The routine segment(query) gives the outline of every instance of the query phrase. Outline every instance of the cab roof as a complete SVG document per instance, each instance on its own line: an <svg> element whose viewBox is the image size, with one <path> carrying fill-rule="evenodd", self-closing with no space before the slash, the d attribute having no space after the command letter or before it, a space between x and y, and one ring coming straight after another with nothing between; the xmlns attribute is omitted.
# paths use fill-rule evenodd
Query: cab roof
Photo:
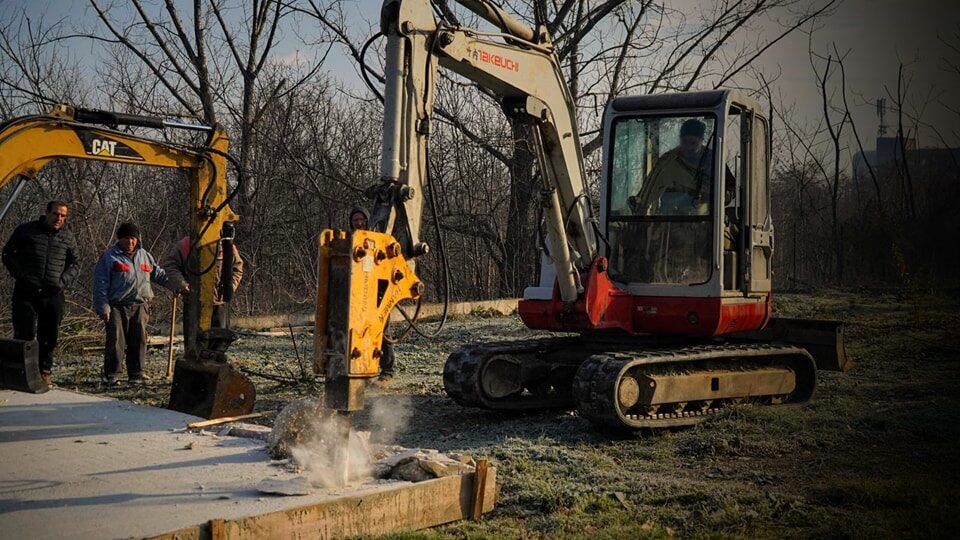
<svg viewBox="0 0 960 540"><path fill-rule="evenodd" d="M766 116L760 103L743 92L735 89L723 89L719 90L688 92L684 92L618 97L613 99L610 104L610 111L615 112L638 112L692 110L714 109L726 103L728 107L733 103L749 109L762 116Z"/></svg>

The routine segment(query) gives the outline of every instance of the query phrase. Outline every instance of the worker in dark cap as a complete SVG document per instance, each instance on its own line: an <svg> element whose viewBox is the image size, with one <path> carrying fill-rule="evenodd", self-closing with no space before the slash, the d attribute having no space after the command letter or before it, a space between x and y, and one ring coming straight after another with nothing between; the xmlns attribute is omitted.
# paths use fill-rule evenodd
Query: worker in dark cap
<svg viewBox="0 0 960 540"><path fill-rule="evenodd" d="M350 212L349 217L351 230L366 230L368 227L370 216L369 212L364 207L354 207Z"/></svg>
<svg viewBox="0 0 960 540"><path fill-rule="evenodd" d="M712 152L705 146L706 124L699 119L691 118L681 124L679 132L680 142L678 146L660 156L637 195L630 199L636 215L707 215L712 181Z"/></svg>
<svg viewBox="0 0 960 540"><path fill-rule="evenodd" d="M380 375L375 384L381 386L387 386L392 383L395 372L395 354L392 343L388 342L386 337L389 330L389 318L384 329L384 339L381 344ZM367 230L369 225L370 214L364 207L354 207L349 213L350 228L352 231L359 230Z"/></svg>
<svg viewBox="0 0 960 540"><path fill-rule="evenodd" d="M93 300L95 312L106 324L106 332L103 379L109 385L117 384L122 360L125 364L129 381L135 384L148 380L143 371L147 342L148 303L153 296L151 282L168 288L179 286L184 290L173 291L179 293L186 292L187 284L172 284L166 273L156 262L153 256L140 246L140 229L134 223L126 222L120 225L116 232L117 242L107 250L96 266L94 276Z"/></svg>

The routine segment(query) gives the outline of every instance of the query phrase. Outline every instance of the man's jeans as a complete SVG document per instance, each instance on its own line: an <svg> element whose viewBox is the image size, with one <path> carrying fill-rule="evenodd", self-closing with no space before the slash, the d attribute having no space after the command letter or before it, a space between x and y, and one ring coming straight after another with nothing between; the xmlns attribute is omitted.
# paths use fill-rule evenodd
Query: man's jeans
<svg viewBox="0 0 960 540"><path fill-rule="evenodd" d="M61 289L49 290L33 290L28 286L17 284L14 288L12 300L12 319L14 330L14 338L21 340L37 340L39 347L39 365L41 373L51 373L53 362L53 353L58 341L59 327L64 316L65 308L64 294Z"/></svg>
<svg viewBox="0 0 960 540"><path fill-rule="evenodd" d="M128 378L136 378L142 375L142 365L146 355L147 341L148 337L147 324L149 317L147 304L135 304L126 306L111 305L110 318L106 325L106 339L104 361L104 375L110 377L116 377L120 371L121 359L125 360Z"/></svg>

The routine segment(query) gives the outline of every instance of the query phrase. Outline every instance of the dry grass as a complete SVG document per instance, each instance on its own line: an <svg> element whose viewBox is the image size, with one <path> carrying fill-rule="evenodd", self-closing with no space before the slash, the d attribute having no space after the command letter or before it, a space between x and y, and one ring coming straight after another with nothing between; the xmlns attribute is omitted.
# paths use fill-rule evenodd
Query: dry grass
<svg viewBox="0 0 960 540"><path fill-rule="evenodd" d="M399 373L395 386L386 391L370 390L369 401L410 405L413 419L396 435L399 444L463 451L491 458L498 468L500 491L497 510L479 523L466 522L402 537L451 538L503 537L648 538L673 535L696 538L751 538L824 537L832 538L955 537L960 527L960 469L956 453L960 435L960 336L960 300L956 296L909 298L831 293L818 296L778 297L775 310L786 315L845 319L849 350L858 365L850 374L821 373L814 401L803 406L765 409L742 407L730 409L695 428L609 438L572 413L563 411L510 415L459 408L443 395L441 376L445 356L460 343L471 340L517 339L530 335L514 317L456 319L440 341L410 340L398 347ZM162 406L168 389L162 382L145 388L127 387L101 388L98 381L99 357L66 357L57 372L61 385ZM252 369L281 374L297 368L291 340L258 338L239 341L232 350L232 359ZM259 410L276 409L297 396L318 394L322 389L316 382L284 387L258 378ZM166 354L153 353L147 365L155 374L162 371ZM361 427L370 420L362 414L356 420Z"/></svg>

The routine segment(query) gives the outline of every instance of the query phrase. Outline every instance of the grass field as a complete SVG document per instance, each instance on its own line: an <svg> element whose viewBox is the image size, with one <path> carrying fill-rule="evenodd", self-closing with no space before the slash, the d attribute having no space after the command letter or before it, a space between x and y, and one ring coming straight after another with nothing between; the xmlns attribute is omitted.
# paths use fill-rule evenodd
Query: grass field
<svg viewBox="0 0 960 540"><path fill-rule="evenodd" d="M747 406L731 408L693 428L614 435L598 432L572 411L557 411L519 415L460 408L443 395L441 373L447 353L467 341L518 339L531 336L516 317L465 318L452 321L441 340L410 339L398 347L399 374L393 387L368 390L368 408L381 411L375 420L370 412L359 413L356 426L374 430L374 438L403 445L462 451L489 459L497 466L500 489L496 510L479 523L466 522L406 536L434 538L521 537L639 538L673 536L692 538L767 538L800 537L847 538L956 537L960 529L960 388L960 298L927 296L905 298L834 293L814 296L779 296L774 311L787 316L834 318L846 321L847 350L857 365L847 374L821 372L814 400L804 405L765 409ZM145 387L103 387L99 381L100 357L62 356L55 376L60 386L163 406L170 388L160 381ZM292 343L289 338L244 338L231 349L231 359L245 367L280 376L300 373ZM277 409L296 397L319 394L323 384L307 381L289 385L255 377L259 395L257 410ZM165 352L153 352L147 370L159 376L165 364ZM301 334L299 354L309 359L311 339Z"/></svg>

